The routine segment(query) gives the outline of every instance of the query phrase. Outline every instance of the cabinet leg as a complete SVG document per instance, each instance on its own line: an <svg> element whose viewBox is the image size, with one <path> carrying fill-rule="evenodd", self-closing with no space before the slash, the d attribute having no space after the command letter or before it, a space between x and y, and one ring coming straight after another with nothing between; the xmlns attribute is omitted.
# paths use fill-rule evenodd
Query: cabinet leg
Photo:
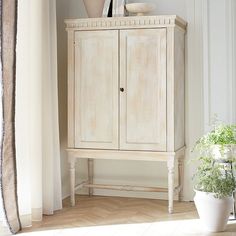
<svg viewBox="0 0 236 236"><path fill-rule="evenodd" d="M169 157L167 164L168 172L168 209L169 213L173 213L173 208L174 192L174 156L170 157Z"/></svg>
<svg viewBox="0 0 236 236"><path fill-rule="evenodd" d="M94 164L94 160L89 158L88 161L88 178L89 184L93 184L93 174ZM89 196L92 196L93 194L93 188L89 187Z"/></svg>
<svg viewBox="0 0 236 236"><path fill-rule="evenodd" d="M234 200L233 205L233 219L236 219L236 194L234 191L233 196Z"/></svg>
<svg viewBox="0 0 236 236"><path fill-rule="evenodd" d="M71 158L69 159L70 169L70 194L71 206L75 206L75 160Z"/></svg>
<svg viewBox="0 0 236 236"><path fill-rule="evenodd" d="M180 188L179 197L179 201L182 201L183 199L183 190L184 174L184 157L180 157L178 160L178 180Z"/></svg>

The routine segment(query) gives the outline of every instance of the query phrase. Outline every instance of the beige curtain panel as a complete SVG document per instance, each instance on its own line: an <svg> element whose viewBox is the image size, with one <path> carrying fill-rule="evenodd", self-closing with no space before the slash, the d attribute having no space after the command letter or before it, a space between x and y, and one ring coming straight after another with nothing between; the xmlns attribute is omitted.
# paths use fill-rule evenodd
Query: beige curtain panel
<svg viewBox="0 0 236 236"><path fill-rule="evenodd" d="M16 81L15 76L16 54L15 50L16 46L17 18L17 0L0 0L0 19L1 23L0 30L0 43L1 45L0 50L1 58L0 71L2 102L2 114L0 114L2 121L1 132L2 130L1 144L0 167L0 181L1 193L3 201L3 206L5 215L9 228L13 234L17 233L21 228L18 211L17 193L16 172L15 137L15 87Z"/></svg>

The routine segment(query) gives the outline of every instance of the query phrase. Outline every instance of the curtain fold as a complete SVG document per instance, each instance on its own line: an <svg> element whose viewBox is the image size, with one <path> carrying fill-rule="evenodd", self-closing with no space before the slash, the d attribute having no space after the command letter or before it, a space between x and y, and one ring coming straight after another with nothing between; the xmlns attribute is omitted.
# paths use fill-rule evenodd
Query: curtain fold
<svg viewBox="0 0 236 236"><path fill-rule="evenodd" d="M0 0L0 13L1 17L0 38L0 49L1 61L0 65L1 79L1 90L2 106L1 113L2 111L1 120L1 144L0 167L0 192L4 213L8 227L13 234L18 232L21 228L19 217L17 196L16 163L15 140L15 85L16 81L15 70L16 52L15 54L17 27L17 0Z"/></svg>
<svg viewBox="0 0 236 236"><path fill-rule="evenodd" d="M61 209L61 188L57 187L61 185L60 155L59 133L58 100L57 71L57 42L56 19L56 1L45 1L44 4L43 9L47 8L49 9L48 14L44 16L44 27L43 40L45 52L43 55L44 68L43 73L42 88L43 86L42 112L43 130L42 128L43 146L43 208L43 214L53 214L53 210ZM49 129L52 132L48 132Z"/></svg>
<svg viewBox="0 0 236 236"><path fill-rule="evenodd" d="M43 214L53 214L54 211L62 208L61 187L60 153L59 140L58 107L57 78L57 50L56 27L56 0L20 0L18 6L18 25L17 52L17 64L16 68L18 80L16 90L16 146L17 158L19 207L20 216L23 227L31 225L31 221L40 221Z"/></svg>

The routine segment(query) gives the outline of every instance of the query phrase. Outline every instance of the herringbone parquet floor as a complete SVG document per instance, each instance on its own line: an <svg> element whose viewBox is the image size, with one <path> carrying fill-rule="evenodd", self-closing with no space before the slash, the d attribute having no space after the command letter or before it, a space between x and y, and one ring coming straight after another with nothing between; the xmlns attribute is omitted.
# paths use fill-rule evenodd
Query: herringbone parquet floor
<svg viewBox="0 0 236 236"><path fill-rule="evenodd" d="M77 202L75 207L70 207L69 197L63 203L63 210L58 211L52 216L45 216L42 222L34 224L33 229L47 228L74 227L82 227L100 225L125 224L140 223L146 223L151 222L184 219L194 219L198 217L193 203L185 202L175 202L175 213L171 215L167 213L167 201L161 200L142 199L114 197L104 197L96 196L92 197L84 196L76 196L76 202Z"/></svg>
<svg viewBox="0 0 236 236"><path fill-rule="evenodd" d="M44 216L43 222L34 223L33 227L24 229L20 235L25 236L207 236L236 236L236 221L229 222L226 231L221 233L213 234L205 232L200 223L193 202L175 202L175 212L171 215L167 213L167 201L145 199L92 196L94 197L82 196L76 196L76 207L70 207L69 198L63 202L63 209L50 216ZM10 234L2 234L7 236Z"/></svg>

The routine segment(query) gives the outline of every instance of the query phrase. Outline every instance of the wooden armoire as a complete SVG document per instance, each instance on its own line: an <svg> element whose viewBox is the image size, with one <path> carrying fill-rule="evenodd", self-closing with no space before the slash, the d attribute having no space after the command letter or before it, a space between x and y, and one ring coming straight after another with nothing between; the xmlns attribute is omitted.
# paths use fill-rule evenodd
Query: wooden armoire
<svg viewBox="0 0 236 236"><path fill-rule="evenodd" d="M75 205L74 190L87 186L91 195L94 188L99 188L134 191L168 192L169 212L173 213L173 204L174 194L179 194L179 199L182 200L183 186L183 164L185 148L185 95L184 91L185 59L185 40L186 22L177 16L173 15L149 16L106 18L74 19L65 20L68 37L68 158L70 165L71 195L71 204ZM166 188L137 186L97 184L93 182L93 159L108 159L142 161L155 161L167 163L168 186ZM78 158L88 158L88 180L75 186L75 163ZM178 163L178 185L174 187L175 164Z"/></svg>

